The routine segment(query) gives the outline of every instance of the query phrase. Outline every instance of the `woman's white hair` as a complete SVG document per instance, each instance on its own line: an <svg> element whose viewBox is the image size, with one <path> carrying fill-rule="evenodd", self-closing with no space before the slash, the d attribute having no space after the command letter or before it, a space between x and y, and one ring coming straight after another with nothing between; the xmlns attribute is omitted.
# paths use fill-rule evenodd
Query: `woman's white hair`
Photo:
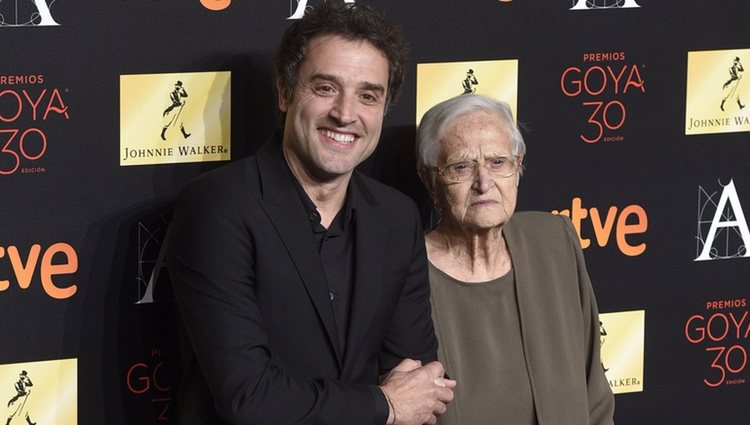
<svg viewBox="0 0 750 425"><path fill-rule="evenodd" d="M526 149L525 143L508 104L479 94L462 94L439 103L428 110L424 115L419 125L416 138L417 171L421 172L437 166L440 144L446 129L458 119L468 114L481 110L496 116L503 121L505 130L510 139L512 154L516 156L525 155Z"/></svg>

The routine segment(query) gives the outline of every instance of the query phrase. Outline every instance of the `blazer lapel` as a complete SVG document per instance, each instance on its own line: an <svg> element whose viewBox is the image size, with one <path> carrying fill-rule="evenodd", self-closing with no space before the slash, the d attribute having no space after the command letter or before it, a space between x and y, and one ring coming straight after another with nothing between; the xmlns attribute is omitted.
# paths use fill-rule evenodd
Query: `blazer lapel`
<svg viewBox="0 0 750 425"><path fill-rule="evenodd" d="M544 293L531 286L538 280L534 277L535 273L528 259L535 258L535 253L529 250L529 245L512 218L503 226L503 234L510 252L516 288L516 294L521 331L523 350L531 385L532 395L535 401L535 410L539 424L543 425L547 423L544 409L542 405L543 401L547 396L544 385L537 384L544 381L544 376L539 376L540 369L536 367L536 352L529 347L529 341L533 339L539 339L538 333L539 329L530 313L526 307L539 303L534 297Z"/></svg>
<svg viewBox="0 0 750 425"><path fill-rule="evenodd" d="M389 230L380 217L376 208L376 202L363 182L355 171L350 184L355 185L353 189L358 191L359 200L356 213L355 272L351 303L351 312L347 337L344 367L351 366L359 353L357 349L368 334L369 329L374 318L380 296L380 292L382 281L382 261Z"/></svg>
<svg viewBox="0 0 750 425"><path fill-rule="evenodd" d="M297 192L282 155L279 141L274 141L265 145L256 155L262 188L262 198L259 202L278 233L289 255L327 333L329 341L337 355L339 366L341 368L342 359L333 312L330 303L328 289L314 236L312 235L310 225L306 218L306 212Z"/></svg>

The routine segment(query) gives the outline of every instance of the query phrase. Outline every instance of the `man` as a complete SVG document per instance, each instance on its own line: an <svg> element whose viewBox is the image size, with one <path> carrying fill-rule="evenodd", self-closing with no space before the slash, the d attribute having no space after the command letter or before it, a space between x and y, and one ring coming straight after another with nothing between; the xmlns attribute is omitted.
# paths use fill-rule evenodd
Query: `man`
<svg viewBox="0 0 750 425"><path fill-rule="evenodd" d="M171 104L163 111L164 125L161 132L161 139L166 141L166 132L170 126L174 126L179 118L187 101L182 99L189 97L183 86L182 82L178 80L175 85L173 90L169 95ZM184 138L187 139L192 134L185 132L184 123L180 120L180 130Z"/></svg>
<svg viewBox="0 0 750 425"><path fill-rule="evenodd" d="M28 393L25 387L29 387L33 386L33 384L28 376L27 372L24 369L19 376L19 380L13 385L17 393L15 396L10 399L7 405L9 407L17 400L21 397L26 396Z"/></svg>
<svg viewBox="0 0 750 425"><path fill-rule="evenodd" d="M469 69L467 73L466 78L463 80L462 85L464 90L463 94L468 94L475 93L476 89L472 86L479 85L478 81L474 73L473 69Z"/></svg>
<svg viewBox="0 0 750 425"><path fill-rule="evenodd" d="M374 151L380 137L384 113L398 93L403 77L405 49L398 30L368 6L343 6L327 2L316 7L286 30L278 51L278 105L284 116L283 135L262 147L257 154L206 174L187 186L177 202L169 236L169 270L187 338L183 340L183 378L177 407L179 424L321 424L366 425L434 423L453 396L454 381L443 378L444 368L435 360L437 344L431 320L424 244L415 204L405 196L353 170Z"/></svg>
<svg viewBox="0 0 750 425"><path fill-rule="evenodd" d="M26 387L31 387L34 385L28 376L28 371L22 370L19 376L19 380L13 385L16 393L7 403L7 407L11 407L19 398L24 398L23 401L7 418L6 425L9 425L14 417L22 410L26 403L31 392L32 391ZM32 425L36 425L36 423L32 421L27 411L25 417L27 424Z"/></svg>
<svg viewBox="0 0 750 425"><path fill-rule="evenodd" d="M730 79L723 84L722 90L727 90L727 94L722 99L720 109L724 112L724 105L726 100L736 94L736 102L741 110L746 106L742 104L738 93L737 95L736 93L742 76L738 73L745 72L739 57L735 57L732 65L729 70L730 75ZM728 90L726 89L731 86Z"/></svg>

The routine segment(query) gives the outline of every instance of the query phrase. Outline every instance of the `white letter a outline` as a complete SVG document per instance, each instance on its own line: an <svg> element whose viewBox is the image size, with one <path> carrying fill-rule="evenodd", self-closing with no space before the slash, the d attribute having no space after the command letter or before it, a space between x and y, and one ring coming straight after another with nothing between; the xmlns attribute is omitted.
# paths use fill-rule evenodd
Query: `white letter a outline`
<svg viewBox="0 0 750 425"><path fill-rule="evenodd" d="M301 19L304 15L307 5L308 0L298 0L297 8L293 14L286 19L289 20L294 20ZM356 0L345 0L345 3L354 4Z"/></svg>
<svg viewBox="0 0 750 425"><path fill-rule="evenodd" d="M750 257L750 232L739 199L733 180L730 180L729 184L725 186L722 193L707 236L700 254L694 261L703 261L715 259L709 256L718 228L738 228L740 234L744 245L744 253L741 257ZM722 215L728 201L731 205L731 208L737 219L731 220L721 221Z"/></svg>
<svg viewBox="0 0 750 425"><path fill-rule="evenodd" d="M32 0L37 8L41 21L37 26L59 26L60 24L55 21L51 14L48 6L45 0Z"/></svg>

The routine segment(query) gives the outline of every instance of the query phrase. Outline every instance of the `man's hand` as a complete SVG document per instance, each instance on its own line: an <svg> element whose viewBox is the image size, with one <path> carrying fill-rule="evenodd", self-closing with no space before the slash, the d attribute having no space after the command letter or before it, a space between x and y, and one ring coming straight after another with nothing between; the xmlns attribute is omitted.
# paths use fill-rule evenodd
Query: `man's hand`
<svg viewBox="0 0 750 425"><path fill-rule="evenodd" d="M424 366L418 360L404 359L382 379L380 387L391 405L387 425L410 425L435 424L438 416L442 415L446 410L446 406L453 398L453 389L456 385L456 381L444 378L445 370L440 362L432 362Z"/></svg>

